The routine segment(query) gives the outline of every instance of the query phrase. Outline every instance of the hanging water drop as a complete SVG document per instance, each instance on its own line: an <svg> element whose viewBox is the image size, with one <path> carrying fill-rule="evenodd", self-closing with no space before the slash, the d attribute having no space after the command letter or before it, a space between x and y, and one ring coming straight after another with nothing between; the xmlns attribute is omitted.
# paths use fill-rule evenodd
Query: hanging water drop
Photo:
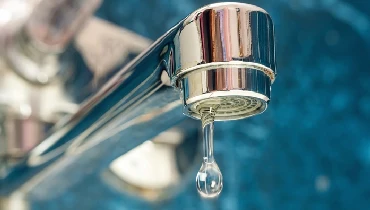
<svg viewBox="0 0 370 210"><path fill-rule="evenodd" d="M223 178L218 166L214 158L213 151L213 141L214 119L214 109L211 108L206 110L202 110L201 115L202 124L203 132L203 146L204 152L202 165L200 169L197 174L196 183L197 189L201 196L207 198L212 198L217 196L221 193L223 186L222 180Z"/></svg>

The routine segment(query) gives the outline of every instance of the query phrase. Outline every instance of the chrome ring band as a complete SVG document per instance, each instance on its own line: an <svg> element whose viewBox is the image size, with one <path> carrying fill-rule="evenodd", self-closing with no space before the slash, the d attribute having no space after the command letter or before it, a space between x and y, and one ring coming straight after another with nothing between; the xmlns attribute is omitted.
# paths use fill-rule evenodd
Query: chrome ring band
<svg viewBox="0 0 370 210"><path fill-rule="evenodd" d="M240 68L253 69L261 71L269 77L271 81L271 85L273 83L275 79L275 75L274 71L264 65L252 62L234 61L229 61L227 62L214 62L205 64L201 64L190 68L184 69L179 70L175 78L175 80L179 80L183 78L186 75L190 73L194 72L198 70L204 71L213 69L222 68Z"/></svg>

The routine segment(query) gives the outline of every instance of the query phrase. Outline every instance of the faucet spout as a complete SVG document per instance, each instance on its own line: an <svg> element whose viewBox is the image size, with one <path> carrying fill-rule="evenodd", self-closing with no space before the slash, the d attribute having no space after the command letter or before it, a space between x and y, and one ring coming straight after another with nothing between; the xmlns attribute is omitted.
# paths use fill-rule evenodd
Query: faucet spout
<svg viewBox="0 0 370 210"><path fill-rule="evenodd" d="M185 114L196 119L200 119L200 110L205 107L211 107L217 104L218 108L215 114L215 120L235 120L261 113L265 110L270 99L270 90L271 84L275 79L276 72L273 23L267 12L257 6L237 3L221 3L212 5L203 8L189 16L184 22L182 27L176 35L176 54L180 55L175 57L177 66L173 70L173 85L182 90L184 109Z"/></svg>

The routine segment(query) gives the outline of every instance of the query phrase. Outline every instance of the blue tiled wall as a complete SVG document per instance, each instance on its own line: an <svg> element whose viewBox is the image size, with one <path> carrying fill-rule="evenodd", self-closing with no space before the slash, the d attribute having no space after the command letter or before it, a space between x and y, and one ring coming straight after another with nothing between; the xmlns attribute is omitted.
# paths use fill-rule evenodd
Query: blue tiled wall
<svg viewBox="0 0 370 210"><path fill-rule="evenodd" d="M60 205L67 209L130 209L187 209L266 210L343 210L370 209L370 66L370 1L361 0L251 0L245 3L252 3L265 8L272 16L276 26L278 77L272 88L272 100L268 109L264 114L241 121L216 123L216 156L224 176L224 189L219 199L210 201L202 201L196 192L193 178L189 181L185 188L173 199L162 203L150 204L109 191L101 191L95 179L91 178L81 183L67 196L60 198ZM151 39L155 40L181 19L194 10L213 1L207 0L105 0L97 15ZM100 197L103 202L95 201L81 203L72 208L68 203L76 203L72 194L78 192L81 186L88 186L92 197Z"/></svg>

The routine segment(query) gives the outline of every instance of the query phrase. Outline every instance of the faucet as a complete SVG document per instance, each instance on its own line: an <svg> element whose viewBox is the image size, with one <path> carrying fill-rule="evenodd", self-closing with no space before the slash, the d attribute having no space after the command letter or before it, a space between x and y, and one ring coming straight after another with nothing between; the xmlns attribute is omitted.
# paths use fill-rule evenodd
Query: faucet
<svg viewBox="0 0 370 210"><path fill-rule="evenodd" d="M200 119L201 110L215 105L219 106L213 118L217 121L238 120L262 113L267 107L270 100L270 88L276 77L274 30L271 18L266 11L256 6L242 3L216 3L198 9L172 28L132 61L110 78L102 88L82 104L74 114L66 117L55 126L51 134L24 157L21 162L11 168L10 174L0 181L0 195L22 195L29 199L41 200L55 197L67 190L84 177L101 172L113 161L145 141L154 137L159 133L186 120L186 116L195 119ZM197 120L187 120L188 124L196 124Z"/></svg>

